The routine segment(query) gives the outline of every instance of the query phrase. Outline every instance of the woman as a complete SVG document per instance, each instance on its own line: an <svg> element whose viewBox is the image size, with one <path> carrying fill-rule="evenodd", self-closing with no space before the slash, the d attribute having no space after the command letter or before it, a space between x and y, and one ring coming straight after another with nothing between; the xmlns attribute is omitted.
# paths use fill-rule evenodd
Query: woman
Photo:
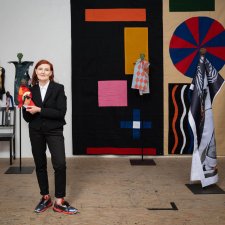
<svg viewBox="0 0 225 225"><path fill-rule="evenodd" d="M54 74L53 65L46 60L41 60L36 65L34 69L31 84L32 82L32 87L30 89L35 106L23 107L23 116L25 121L29 123L29 132L33 156L36 168L36 173L42 197L35 209L36 213L44 212L47 209L52 206L52 201L49 193L49 189L47 169L46 147L48 146L51 156L52 163L55 173L55 202L53 208L54 211L67 214L73 214L77 213L77 209L69 205L69 203L64 200L66 185L66 169L65 152L63 131L63 127L66 123L64 118L67 110L66 98L63 85L54 82Z"/></svg>

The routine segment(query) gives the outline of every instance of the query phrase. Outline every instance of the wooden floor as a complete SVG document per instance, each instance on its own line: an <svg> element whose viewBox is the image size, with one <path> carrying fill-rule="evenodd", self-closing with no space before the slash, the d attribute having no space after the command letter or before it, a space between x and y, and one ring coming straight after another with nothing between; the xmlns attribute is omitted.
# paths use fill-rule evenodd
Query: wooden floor
<svg viewBox="0 0 225 225"><path fill-rule="evenodd" d="M73 215L64 215L54 212L50 209L40 214L36 214L32 211L40 199L39 190L37 184L35 172L31 174L5 174L9 167L9 159L0 159L0 225L63 225L67 224L92 225L188 225L221 225L225 224L225 194L193 194L186 186L189 182L191 162L191 157L159 157L153 158L157 166L131 166L129 157L108 158L102 157L78 157L67 159L67 199L71 204L79 209L79 214ZM219 179L218 187L225 191L225 158L218 157ZM50 191L53 198L54 196L54 183L52 166L49 159L49 173ZM22 164L23 168L33 166L33 159L23 159ZM18 167L19 160L17 159L12 166Z"/></svg>

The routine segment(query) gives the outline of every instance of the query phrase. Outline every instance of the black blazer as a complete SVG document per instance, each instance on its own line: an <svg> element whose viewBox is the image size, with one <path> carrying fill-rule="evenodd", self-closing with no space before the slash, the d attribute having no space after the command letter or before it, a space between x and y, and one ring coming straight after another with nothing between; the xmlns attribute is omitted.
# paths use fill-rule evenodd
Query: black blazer
<svg viewBox="0 0 225 225"><path fill-rule="evenodd" d="M41 108L41 112L40 113L36 113L32 115L31 113L27 112L25 108L23 108L23 117L25 121L29 123L29 128L37 129L41 129L47 131L52 129L61 128L66 124L65 120L65 116L67 109L67 98L64 91L64 86L60 84L54 82L50 82L43 102L42 101L41 96L40 89L38 84L30 88L30 90L32 94L32 99L36 106L40 107Z"/></svg>

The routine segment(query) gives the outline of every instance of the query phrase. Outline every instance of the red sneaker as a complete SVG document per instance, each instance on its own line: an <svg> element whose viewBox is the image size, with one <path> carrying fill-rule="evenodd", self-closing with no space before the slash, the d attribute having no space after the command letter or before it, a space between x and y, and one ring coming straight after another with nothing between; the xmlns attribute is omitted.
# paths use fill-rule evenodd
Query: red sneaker
<svg viewBox="0 0 225 225"><path fill-rule="evenodd" d="M79 210L69 205L70 204L66 201L64 200L63 200L61 205L60 203L60 205L55 202L53 208L54 211L57 212L67 214L76 214L78 211Z"/></svg>
<svg viewBox="0 0 225 225"><path fill-rule="evenodd" d="M36 207L34 211L37 213L39 213L43 212L48 209L48 208L52 206L52 204L51 197L46 195L42 197L40 201Z"/></svg>

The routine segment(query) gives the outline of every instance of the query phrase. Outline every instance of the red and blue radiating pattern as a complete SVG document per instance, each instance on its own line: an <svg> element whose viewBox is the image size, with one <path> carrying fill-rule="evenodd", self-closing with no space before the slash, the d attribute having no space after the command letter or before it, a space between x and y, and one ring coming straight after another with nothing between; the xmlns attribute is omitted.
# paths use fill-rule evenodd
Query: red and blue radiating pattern
<svg viewBox="0 0 225 225"><path fill-rule="evenodd" d="M195 74L198 62L199 56L199 52L200 48L206 48L207 52L206 54L207 58L218 71L222 68L225 63L225 31L223 26L217 21L211 18L207 17L192 17L179 25L172 36L170 43L169 50L172 61L176 68L183 74L187 76L192 78Z"/></svg>

